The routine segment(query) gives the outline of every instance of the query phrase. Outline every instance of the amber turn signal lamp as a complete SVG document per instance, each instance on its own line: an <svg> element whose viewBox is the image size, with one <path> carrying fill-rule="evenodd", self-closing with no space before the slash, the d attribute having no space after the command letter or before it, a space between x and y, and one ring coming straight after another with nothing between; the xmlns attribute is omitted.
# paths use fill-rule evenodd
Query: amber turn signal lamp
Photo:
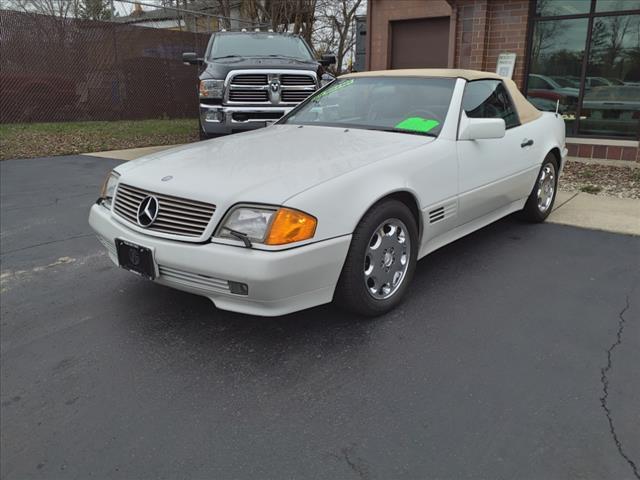
<svg viewBox="0 0 640 480"><path fill-rule="evenodd" d="M309 239L314 236L317 224L316 218L303 212L286 208L280 208L277 212L266 237L264 243L268 245L281 245Z"/></svg>

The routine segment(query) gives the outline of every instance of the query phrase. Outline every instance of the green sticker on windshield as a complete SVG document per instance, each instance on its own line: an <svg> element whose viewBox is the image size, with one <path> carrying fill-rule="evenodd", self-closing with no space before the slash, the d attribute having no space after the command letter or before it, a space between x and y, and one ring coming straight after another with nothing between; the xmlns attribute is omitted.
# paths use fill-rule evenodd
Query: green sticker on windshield
<svg viewBox="0 0 640 480"><path fill-rule="evenodd" d="M440 123L439 121L432 119L427 119L419 117L411 117L402 121L395 125L395 128L418 132L425 133L438 126Z"/></svg>

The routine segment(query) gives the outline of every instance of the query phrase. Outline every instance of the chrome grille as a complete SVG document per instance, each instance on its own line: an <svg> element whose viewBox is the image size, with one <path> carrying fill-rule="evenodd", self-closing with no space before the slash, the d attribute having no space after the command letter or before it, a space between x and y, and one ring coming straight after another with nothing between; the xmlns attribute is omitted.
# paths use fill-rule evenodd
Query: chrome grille
<svg viewBox="0 0 640 480"><path fill-rule="evenodd" d="M290 103L298 103L304 100L315 91L299 90L292 90L290 91L284 90L281 97L283 102Z"/></svg>
<svg viewBox="0 0 640 480"><path fill-rule="evenodd" d="M297 86L308 85L315 86L315 82L313 78L307 75L302 75L284 74L280 76L281 85L286 86Z"/></svg>
<svg viewBox="0 0 640 480"><path fill-rule="evenodd" d="M228 78L228 86L225 96L225 103L236 104L263 104L274 105L285 104L294 105L305 99L316 90L317 86L315 73L292 70L267 71L255 70L239 70L231 73Z"/></svg>
<svg viewBox="0 0 640 480"><path fill-rule="evenodd" d="M143 199L150 194L158 199L158 213L156 219L147 229L152 231L187 237L199 237L203 235L215 211L215 205L205 203L152 192L121 183L118 186L114 202L114 212L131 223L138 225L137 216L138 207Z"/></svg>
<svg viewBox="0 0 640 480"><path fill-rule="evenodd" d="M268 82L268 78L266 74L240 74L233 77L232 85L251 85L255 86L262 85L266 85Z"/></svg>
<svg viewBox="0 0 640 480"><path fill-rule="evenodd" d="M268 102L268 92L265 90L250 90L234 89L229 91L229 100L236 102L245 102L249 103L254 102Z"/></svg>

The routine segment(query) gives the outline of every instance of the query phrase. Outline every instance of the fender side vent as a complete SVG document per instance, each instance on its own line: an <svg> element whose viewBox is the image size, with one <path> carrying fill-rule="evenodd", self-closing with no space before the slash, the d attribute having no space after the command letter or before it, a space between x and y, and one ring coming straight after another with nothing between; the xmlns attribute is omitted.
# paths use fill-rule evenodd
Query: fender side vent
<svg viewBox="0 0 640 480"><path fill-rule="evenodd" d="M434 223L445 218L445 215L444 206L437 208L429 212L429 223Z"/></svg>
<svg viewBox="0 0 640 480"><path fill-rule="evenodd" d="M455 215L457 208L456 202L454 202L435 208L429 212L429 223L432 224Z"/></svg>

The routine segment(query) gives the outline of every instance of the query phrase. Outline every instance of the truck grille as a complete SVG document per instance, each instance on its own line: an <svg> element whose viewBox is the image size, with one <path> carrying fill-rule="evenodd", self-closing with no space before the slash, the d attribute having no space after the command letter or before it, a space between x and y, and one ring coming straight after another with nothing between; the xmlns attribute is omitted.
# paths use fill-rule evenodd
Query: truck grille
<svg viewBox="0 0 640 480"><path fill-rule="evenodd" d="M268 92L265 90L252 90L238 89L234 89L229 91L229 100L236 102L245 102L249 103L256 102L268 102Z"/></svg>
<svg viewBox="0 0 640 480"><path fill-rule="evenodd" d="M260 86L268 84L268 79L266 74L240 74L233 77L233 85L251 85L255 86L258 85Z"/></svg>
<svg viewBox="0 0 640 480"><path fill-rule="evenodd" d="M315 86L315 82L313 78L307 75L302 75L284 74L280 76L281 85L286 86L297 86L308 85Z"/></svg>
<svg viewBox="0 0 640 480"><path fill-rule="evenodd" d="M188 237L199 237L203 235L216 209L215 205L205 203L152 192L121 183L118 186L114 202L114 210L119 216L138 226L137 212L141 202L146 196L154 196L158 201L158 211L156 219L147 229L156 232Z"/></svg>
<svg viewBox="0 0 640 480"><path fill-rule="evenodd" d="M231 104L267 104L274 105L287 104L294 105L305 99L317 89L316 77L313 72L301 73L286 71L268 72L244 70L231 73L225 101Z"/></svg>
<svg viewBox="0 0 640 480"><path fill-rule="evenodd" d="M313 91L297 90L290 91L283 91L281 97L283 102L288 103L298 103L304 100L313 93Z"/></svg>

